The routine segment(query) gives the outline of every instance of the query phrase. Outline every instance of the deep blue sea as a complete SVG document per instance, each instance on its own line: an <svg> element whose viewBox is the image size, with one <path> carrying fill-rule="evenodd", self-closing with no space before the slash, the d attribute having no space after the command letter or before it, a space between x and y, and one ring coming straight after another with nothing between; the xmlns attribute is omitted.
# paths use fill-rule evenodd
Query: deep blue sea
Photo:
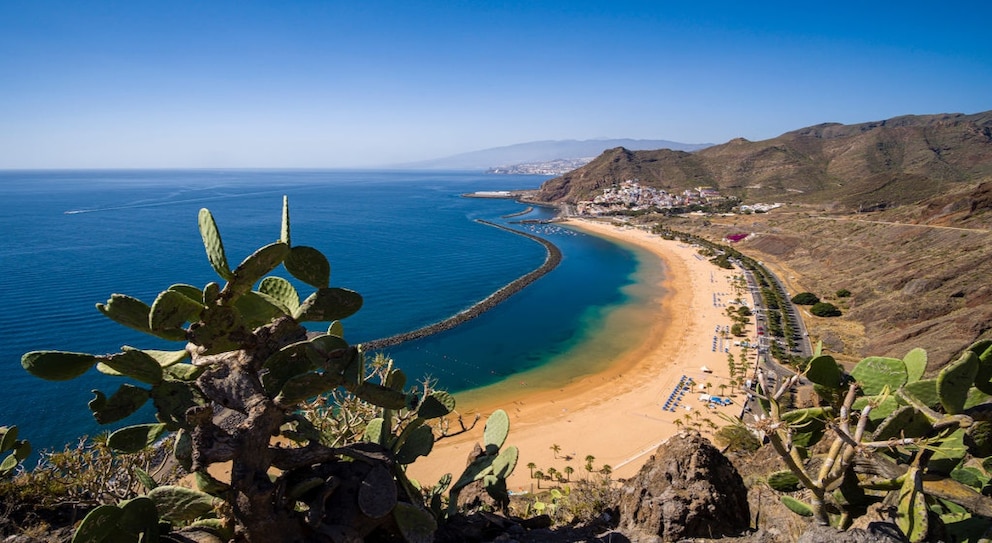
<svg viewBox="0 0 992 543"><path fill-rule="evenodd" d="M36 449L56 449L80 436L147 420L146 412L106 428L98 427L86 407L93 388L113 393L120 381L93 371L79 379L58 384L34 378L21 369L20 356L27 351L55 349L99 354L117 352L122 345L170 350L183 347L134 332L105 318L93 307L117 292L152 302L158 293L174 283L205 284L218 279L208 264L197 227L197 210L208 207L216 218L232 268L255 249L279 238L282 194L290 198L293 244L315 246L327 255L332 265L331 284L359 291L366 300L361 311L343 321L348 341L357 343L419 328L459 312L543 263L546 250L534 241L473 221L480 218L535 232L556 244L564 254L559 267L494 309L448 332L389 348L388 353L412 380L429 374L450 391L474 389L562 359L586 342L612 309L624 304L638 264L637 254L615 244L558 227L528 227L511 221L551 217L554 211L537 207L524 217L503 218L528 207L513 200L462 198L466 192L537 188L547 177L490 175L460 172L216 170L113 171L0 171L0 330L0 376L6 387L0 398L0 425L17 424ZM311 290L296 283L304 297ZM281 268L276 274L291 279Z"/></svg>

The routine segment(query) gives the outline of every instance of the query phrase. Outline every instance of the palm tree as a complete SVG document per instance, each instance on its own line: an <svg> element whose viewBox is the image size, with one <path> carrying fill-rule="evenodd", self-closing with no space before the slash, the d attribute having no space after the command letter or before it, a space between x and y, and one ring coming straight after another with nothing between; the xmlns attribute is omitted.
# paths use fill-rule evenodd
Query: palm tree
<svg viewBox="0 0 992 543"><path fill-rule="evenodd" d="M723 396L725 395L725 391L728 386L727 384L721 383L718 388L722 389L721 390L721 396Z"/></svg>
<svg viewBox="0 0 992 543"><path fill-rule="evenodd" d="M541 481L543 480L545 476L543 472L539 470L533 473L533 479L534 477L537 481L537 488L540 489L541 487Z"/></svg>
<svg viewBox="0 0 992 543"><path fill-rule="evenodd" d="M561 451L561 447L557 444L553 444L550 448L553 452L555 460L556 459L557 459L560 452Z"/></svg>
<svg viewBox="0 0 992 543"><path fill-rule="evenodd" d="M599 471L602 474L607 477L611 476L612 471L612 467L608 464L604 464Z"/></svg>
<svg viewBox="0 0 992 543"><path fill-rule="evenodd" d="M593 463L595 459L596 458L592 455L588 455L585 457L586 463L585 468L588 473L592 473L593 471Z"/></svg>
<svg viewBox="0 0 992 543"><path fill-rule="evenodd" d="M526 467L530 470L530 477L534 479L534 471L537 465L533 462L529 462Z"/></svg>
<svg viewBox="0 0 992 543"><path fill-rule="evenodd" d="M681 418L678 418L673 421L676 426L680 428L684 425L684 424Z"/></svg>
<svg viewBox="0 0 992 543"><path fill-rule="evenodd" d="M563 471L564 471L566 477L566 481L570 480L570 477L573 472L574 474L574 467L573 469L570 465L566 465L564 469Z"/></svg>

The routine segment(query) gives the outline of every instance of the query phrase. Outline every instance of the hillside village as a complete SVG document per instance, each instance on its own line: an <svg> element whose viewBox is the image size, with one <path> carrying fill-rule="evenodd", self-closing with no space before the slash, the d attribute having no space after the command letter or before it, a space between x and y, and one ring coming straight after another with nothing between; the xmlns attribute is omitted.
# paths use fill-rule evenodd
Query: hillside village
<svg viewBox="0 0 992 543"><path fill-rule="evenodd" d="M704 186L684 190L678 194L672 194L665 190L641 185L638 179L629 179L605 189L591 200L577 202L576 211L577 215L598 216L631 212L685 209L696 211L722 204L737 204L736 199L724 197L718 190ZM744 213L765 212L782 204L753 204L748 206L739 206L738 211Z"/></svg>

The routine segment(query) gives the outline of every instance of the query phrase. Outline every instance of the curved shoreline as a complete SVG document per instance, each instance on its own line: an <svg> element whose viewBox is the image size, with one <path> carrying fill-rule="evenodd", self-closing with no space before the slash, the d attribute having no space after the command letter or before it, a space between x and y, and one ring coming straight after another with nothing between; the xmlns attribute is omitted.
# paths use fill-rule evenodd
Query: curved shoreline
<svg viewBox="0 0 992 543"><path fill-rule="evenodd" d="M580 231L641 249L648 267L662 270L638 277L638 288L646 300L644 307L610 325L635 333L625 351L602 355L608 364L597 372L577 375L570 359L540 375L516 376L496 385L455 394L462 415L487 414L501 407L511 418L510 439L519 451L518 467L533 462L536 466L580 467L585 454L594 456L597 465L610 464L615 478L631 478L659 444L685 426L717 420L719 413L735 417L742 409L743 394L734 395L724 341L718 338L716 328L731 325L723 303L731 297L733 272L712 265L708 260L699 258L697 248L672 240L666 240L642 230L594 221L569 219L566 224ZM419 459L409 470L417 480L434 480L463 462L483 435L481 427L439 442L430 456ZM535 490L527 469L516 469L506 484L513 491ZM726 384L734 403L717 407L700 397L716 388L723 397ZM693 379L695 386L683 387L685 376ZM669 404L678 391L683 391L674 407Z"/></svg>
<svg viewBox="0 0 992 543"><path fill-rule="evenodd" d="M507 284L472 306L454 315L436 323L408 332L395 335L362 343L362 347L366 350L377 350L397 345L409 341L422 338L451 329L467 321L472 319L493 308L552 270L561 262L562 257L560 249L552 243L538 236L534 235L481 219L476 219L477 222L525 237L541 244L547 252L545 260L539 267Z"/></svg>

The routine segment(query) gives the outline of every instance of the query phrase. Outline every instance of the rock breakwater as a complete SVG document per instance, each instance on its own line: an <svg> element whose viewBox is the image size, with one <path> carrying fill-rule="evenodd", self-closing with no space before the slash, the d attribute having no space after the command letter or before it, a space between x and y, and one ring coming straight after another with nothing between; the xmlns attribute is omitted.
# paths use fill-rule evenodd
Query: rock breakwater
<svg viewBox="0 0 992 543"><path fill-rule="evenodd" d="M562 255L557 246L541 237L481 219L476 219L477 222L528 238L544 246L547 252L545 260L539 267L511 282L472 306L448 318L433 324L408 332L363 343L364 350L369 351L379 350L405 342L426 337L455 327L482 314L507 299L552 270L561 262Z"/></svg>

